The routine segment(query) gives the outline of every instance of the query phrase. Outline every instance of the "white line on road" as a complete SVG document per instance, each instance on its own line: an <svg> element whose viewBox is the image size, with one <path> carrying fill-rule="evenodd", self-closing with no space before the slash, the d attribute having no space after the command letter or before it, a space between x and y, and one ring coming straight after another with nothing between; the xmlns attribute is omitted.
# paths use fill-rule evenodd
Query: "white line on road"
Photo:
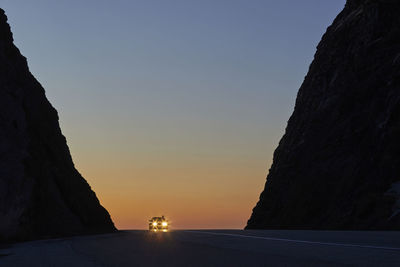
<svg viewBox="0 0 400 267"><path fill-rule="evenodd" d="M376 249L391 250L400 251L400 248L394 247L377 246L363 245L352 244L338 243L323 242L313 241L300 240L290 239L279 238L265 237L255 236L249 235L233 234L223 233L219 233L203 231L195 231L185 230L185 232L188 232L202 234L228 236L246 238L260 239L274 241L279 241L296 243L309 244L324 245L331 246L350 247L361 248Z"/></svg>

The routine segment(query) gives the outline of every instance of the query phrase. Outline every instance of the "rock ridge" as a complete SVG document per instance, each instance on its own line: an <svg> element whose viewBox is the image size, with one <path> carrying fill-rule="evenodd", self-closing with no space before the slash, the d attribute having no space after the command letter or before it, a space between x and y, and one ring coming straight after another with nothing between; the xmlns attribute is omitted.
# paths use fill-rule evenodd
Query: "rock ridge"
<svg viewBox="0 0 400 267"><path fill-rule="evenodd" d="M265 186L247 224L246 229L380 229L387 230L400 229L400 143L398 139L400 132L400 1L386 0L348 0L343 10L327 30L317 48L316 54L297 96L294 111L288 122L285 133L274 153L273 163L270 169Z"/></svg>
<svg viewBox="0 0 400 267"><path fill-rule="evenodd" d="M21 55L18 49L13 43L13 37L4 10L0 9L0 162L0 241L13 241L91 233L111 232L116 230L108 212L101 206L95 194L88 184L75 168L65 138L62 134L59 125L57 112L46 98L44 89L29 71L26 58Z"/></svg>

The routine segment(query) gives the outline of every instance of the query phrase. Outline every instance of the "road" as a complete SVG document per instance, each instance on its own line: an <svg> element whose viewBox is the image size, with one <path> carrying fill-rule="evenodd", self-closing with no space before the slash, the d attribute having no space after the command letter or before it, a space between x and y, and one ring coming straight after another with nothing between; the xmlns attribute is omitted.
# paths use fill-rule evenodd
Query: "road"
<svg viewBox="0 0 400 267"><path fill-rule="evenodd" d="M260 231L246 230L180 230L163 233L150 233L146 231L136 230L132 231L121 231L117 233L92 236L83 236L61 239L44 240L15 244L7 248L0 248L0 266L70 266L74 267L85 266L233 266L372 266L400 266L400 232L363 232L341 231L284 231L266 230Z"/></svg>

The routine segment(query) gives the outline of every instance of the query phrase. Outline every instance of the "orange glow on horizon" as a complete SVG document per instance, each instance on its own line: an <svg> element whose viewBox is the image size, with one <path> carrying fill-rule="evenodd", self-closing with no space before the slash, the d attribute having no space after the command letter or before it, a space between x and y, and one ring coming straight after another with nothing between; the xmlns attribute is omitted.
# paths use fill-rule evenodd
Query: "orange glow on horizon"
<svg viewBox="0 0 400 267"><path fill-rule="evenodd" d="M272 162L272 152L275 146L274 142L260 142L264 137L264 131L257 132L250 128L239 128L232 132L230 127L214 128L199 133L196 128L183 130L174 129L160 133L159 125L154 129L139 129L129 126L100 129L90 125L80 124L73 127L64 127L74 162L78 170L91 186L102 204L109 212L117 228L122 229L147 229L150 217L165 215L171 223L171 229L240 229L244 228L264 186L266 173ZM274 135L268 137L272 140L279 140L281 133L276 130Z"/></svg>
<svg viewBox="0 0 400 267"><path fill-rule="evenodd" d="M165 159L152 166L148 163L153 161L136 161L135 164L130 165L125 162L112 162L115 164L96 164L102 159L92 158L89 162L87 158L76 162L86 161L82 166L76 166L96 193L101 203L109 212L115 224L118 229L148 229L148 221L151 217L165 215L169 221L171 229L240 229L244 227L258 198L265 180L265 164L260 161L251 162L247 160L233 159L228 160L223 158L219 160L204 158L196 162L187 159Z"/></svg>

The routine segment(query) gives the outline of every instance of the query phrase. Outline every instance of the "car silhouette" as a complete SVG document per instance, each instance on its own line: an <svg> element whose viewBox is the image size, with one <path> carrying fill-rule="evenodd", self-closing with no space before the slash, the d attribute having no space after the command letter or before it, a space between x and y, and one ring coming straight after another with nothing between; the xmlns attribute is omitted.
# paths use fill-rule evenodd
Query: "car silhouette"
<svg viewBox="0 0 400 267"><path fill-rule="evenodd" d="M153 217L153 218L149 220L149 231L155 231L153 232L161 231L165 232L169 230L168 229L169 224L165 217L163 216L159 217Z"/></svg>

